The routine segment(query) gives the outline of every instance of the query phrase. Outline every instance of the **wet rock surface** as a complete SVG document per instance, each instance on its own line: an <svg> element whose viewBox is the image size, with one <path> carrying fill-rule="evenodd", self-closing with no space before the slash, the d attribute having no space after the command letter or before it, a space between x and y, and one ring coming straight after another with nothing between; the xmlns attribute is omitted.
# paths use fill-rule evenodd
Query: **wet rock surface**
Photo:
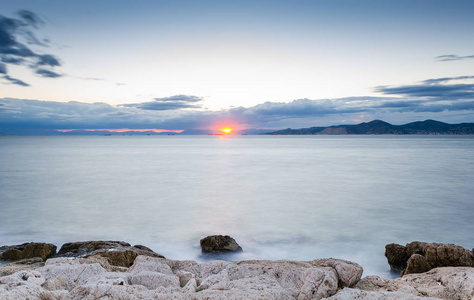
<svg viewBox="0 0 474 300"><path fill-rule="evenodd" d="M200 241L201 248L203 253L212 253L233 252L238 252L242 251L241 246L231 237L227 235L215 235L211 236L208 236Z"/></svg>
<svg viewBox="0 0 474 300"><path fill-rule="evenodd" d="M474 267L474 256L472 251L457 245L451 244L429 243L419 242L415 241L407 244L404 246L396 244L390 244L386 245L385 255L392 270L400 271L402 275L425 272L438 267L462 267L460 266Z"/></svg>
<svg viewBox="0 0 474 300"><path fill-rule="evenodd" d="M41 243L31 242L18 245L4 246L0 247L0 259L3 260L16 261L20 260L33 258L38 257L44 260L51 257L55 255L57 247L55 245L47 243Z"/></svg>
<svg viewBox="0 0 474 300"><path fill-rule="evenodd" d="M136 257L140 255L152 256L153 257L163 258L165 257L144 246L140 245L131 246L130 244L122 241L87 241L83 242L73 242L64 244L59 251L56 257L83 257L96 256L96 255L108 258L113 266L130 267L133 263Z"/></svg>

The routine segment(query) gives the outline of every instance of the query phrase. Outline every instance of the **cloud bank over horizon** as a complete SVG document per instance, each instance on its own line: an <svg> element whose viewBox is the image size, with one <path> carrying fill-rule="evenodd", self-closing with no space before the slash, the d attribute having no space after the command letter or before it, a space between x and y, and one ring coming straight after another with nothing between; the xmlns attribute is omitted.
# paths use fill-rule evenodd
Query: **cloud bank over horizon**
<svg viewBox="0 0 474 300"><path fill-rule="evenodd" d="M472 117L474 109L474 75L442 78L427 79L418 84L402 86L389 86L375 87L376 91L385 95L378 97L349 97L333 99L299 99L288 102L266 102L250 107L237 107L225 110L214 111L201 109L202 96L180 95L154 99L154 101L113 106L105 103L61 102L4 98L0 99L0 128L3 132L14 129L116 129L123 128L138 129L151 128L167 130L210 130L229 124L241 129L250 128L279 129L279 128L330 125L368 121L376 118L394 122L393 115L399 123L431 118L449 122L455 122L468 116L473 121Z"/></svg>

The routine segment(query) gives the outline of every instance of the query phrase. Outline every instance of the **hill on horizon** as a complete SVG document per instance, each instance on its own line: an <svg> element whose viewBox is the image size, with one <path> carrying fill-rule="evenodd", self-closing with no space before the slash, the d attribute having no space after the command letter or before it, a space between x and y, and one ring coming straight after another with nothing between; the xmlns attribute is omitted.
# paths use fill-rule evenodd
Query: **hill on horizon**
<svg viewBox="0 0 474 300"><path fill-rule="evenodd" d="M315 127L296 129L289 128L282 130L266 133L273 135L343 135L366 134L380 135L381 134L396 134L400 135L407 134L446 134L459 135L474 134L474 123L470 123L450 124L434 120L417 121L401 125L393 125L381 120L372 120L374 121L361 123L356 125L340 125L325 127Z"/></svg>

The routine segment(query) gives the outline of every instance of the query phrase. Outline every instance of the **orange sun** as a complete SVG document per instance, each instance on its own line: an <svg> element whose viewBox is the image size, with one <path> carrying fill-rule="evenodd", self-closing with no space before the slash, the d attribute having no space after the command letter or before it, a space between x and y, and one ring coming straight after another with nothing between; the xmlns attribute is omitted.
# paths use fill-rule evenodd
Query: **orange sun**
<svg viewBox="0 0 474 300"><path fill-rule="evenodd" d="M232 132L232 129L230 128L225 128L220 131L222 131L226 133L228 133Z"/></svg>

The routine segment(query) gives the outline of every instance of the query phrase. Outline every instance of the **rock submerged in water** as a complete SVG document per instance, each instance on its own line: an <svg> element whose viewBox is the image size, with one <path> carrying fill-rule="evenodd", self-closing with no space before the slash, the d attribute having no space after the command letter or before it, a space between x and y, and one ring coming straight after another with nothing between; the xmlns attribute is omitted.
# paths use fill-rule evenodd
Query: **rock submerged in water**
<svg viewBox="0 0 474 300"><path fill-rule="evenodd" d="M140 245L131 246L130 244L122 241L87 241L83 242L77 242L65 243L61 248L56 256L57 257L88 257L97 255L108 258L111 264L115 266L126 267L130 267L137 256L142 255L160 258L164 258L164 256L157 253L147 247Z"/></svg>
<svg viewBox="0 0 474 300"><path fill-rule="evenodd" d="M417 273L422 273L438 267L474 267L474 256L473 252L460 246L452 244L428 243L415 241L407 244L404 246L396 244L390 244L386 245L385 255L392 270L400 271L402 275Z"/></svg>
<svg viewBox="0 0 474 300"><path fill-rule="evenodd" d="M24 243L20 245L4 246L0 247L0 260L7 260L16 261L20 260L33 258L38 257L44 260L51 257L55 255L57 247L54 244L44 243L28 242L30 243Z"/></svg>
<svg viewBox="0 0 474 300"><path fill-rule="evenodd" d="M201 248L203 253L213 253L234 252L239 252L243 251L240 245L231 237L227 235L223 236L224 235L215 235L211 236L208 236L200 241Z"/></svg>

